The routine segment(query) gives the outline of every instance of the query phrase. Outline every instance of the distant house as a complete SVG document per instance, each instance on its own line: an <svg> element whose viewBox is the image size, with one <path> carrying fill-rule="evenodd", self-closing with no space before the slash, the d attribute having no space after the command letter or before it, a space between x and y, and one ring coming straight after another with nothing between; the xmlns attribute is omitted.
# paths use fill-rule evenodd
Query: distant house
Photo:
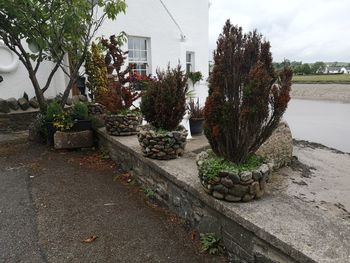
<svg viewBox="0 0 350 263"><path fill-rule="evenodd" d="M338 66L328 66L327 64L327 66L316 71L316 73L321 74L350 74L350 67Z"/></svg>

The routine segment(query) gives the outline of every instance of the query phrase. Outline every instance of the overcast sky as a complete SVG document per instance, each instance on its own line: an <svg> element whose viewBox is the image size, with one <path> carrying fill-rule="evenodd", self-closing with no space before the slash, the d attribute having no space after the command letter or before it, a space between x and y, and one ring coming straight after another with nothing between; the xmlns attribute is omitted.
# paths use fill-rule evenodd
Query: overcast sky
<svg viewBox="0 0 350 263"><path fill-rule="evenodd" d="M211 53L216 46L216 40L221 31L226 19L230 18L232 23L243 27L244 31L256 29L266 37L271 43L274 61L281 61L285 58L292 60L305 62L326 61L350 62L350 0L211 0L209 27L209 45Z"/></svg>

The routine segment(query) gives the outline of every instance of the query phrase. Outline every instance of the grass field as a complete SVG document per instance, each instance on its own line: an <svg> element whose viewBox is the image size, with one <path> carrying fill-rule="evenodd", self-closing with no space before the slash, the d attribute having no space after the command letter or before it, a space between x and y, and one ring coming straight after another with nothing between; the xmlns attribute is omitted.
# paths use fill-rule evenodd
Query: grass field
<svg viewBox="0 0 350 263"><path fill-rule="evenodd" d="M333 83L346 84L350 84L350 74L338 74L328 75L324 74L326 75L297 75L293 76L292 82L295 83L320 83L318 84L327 83Z"/></svg>

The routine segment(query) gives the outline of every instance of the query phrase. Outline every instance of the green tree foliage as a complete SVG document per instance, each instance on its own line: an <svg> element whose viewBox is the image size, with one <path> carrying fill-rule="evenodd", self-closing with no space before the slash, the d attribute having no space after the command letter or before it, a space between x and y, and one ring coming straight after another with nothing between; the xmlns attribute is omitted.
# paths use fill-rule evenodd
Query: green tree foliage
<svg viewBox="0 0 350 263"><path fill-rule="evenodd" d="M314 74L318 73L319 70L323 70L326 66L327 65L323 62L319 61L314 63L313 63L311 67L311 72Z"/></svg>
<svg viewBox="0 0 350 263"><path fill-rule="evenodd" d="M126 6L125 0L12 0L0 0L0 38L19 58L28 71L34 90L42 111L46 111L46 103L44 97L44 93L49 87L53 77L60 67L70 79L62 97L61 104L63 107L68 97L71 89L77 78L79 69L84 61L87 53L88 46L95 34L106 18L114 20L120 12L125 12ZM44 60L48 60L54 63L52 70L48 75L46 81L43 85L39 84L37 73ZM65 54L69 54L69 69L67 69L67 61L64 61ZM25 41L29 45L29 51L26 47Z"/></svg>
<svg viewBox="0 0 350 263"><path fill-rule="evenodd" d="M255 31L247 34L242 33L242 28L233 26L228 19L217 42L217 48L214 53L214 66L212 74L209 80L209 94L205 106L205 134L215 154L235 163L244 163L269 137L278 125L287 107L290 97L292 71L287 67L277 74L272 64L272 57L270 51L270 43L262 40L262 36Z"/></svg>

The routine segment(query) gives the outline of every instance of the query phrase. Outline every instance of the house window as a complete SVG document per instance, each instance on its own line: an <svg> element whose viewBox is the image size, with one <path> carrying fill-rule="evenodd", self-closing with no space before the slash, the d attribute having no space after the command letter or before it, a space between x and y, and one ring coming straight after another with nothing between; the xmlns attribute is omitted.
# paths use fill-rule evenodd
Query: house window
<svg viewBox="0 0 350 263"><path fill-rule="evenodd" d="M129 54L128 52L129 65L132 69L133 73L135 71L140 74L145 76L148 75L149 63L149 39L147 38L129 36L128 39L128 48Z"/></svg>
<svg viewBox="0 0 350 263"><path fill-rule="evenodd" d="M193 72L194 70L194 52L186 52L186 73Z"/></svg>

